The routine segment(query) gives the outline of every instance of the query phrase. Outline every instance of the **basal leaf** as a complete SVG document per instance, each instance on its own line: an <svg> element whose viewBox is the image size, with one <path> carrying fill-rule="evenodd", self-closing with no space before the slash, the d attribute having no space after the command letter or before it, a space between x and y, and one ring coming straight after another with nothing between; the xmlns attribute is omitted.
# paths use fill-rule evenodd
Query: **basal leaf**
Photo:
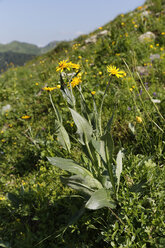
<svg viewBox="0 0 165 248"><path fill-rule="evenodd" d="M67 171L77 175L86 176L88 175L92 177L92 174L86 169L78 164L74 161L70 159L66 159L58 157L48 157L49 162L53 165L57 166L59 168Z"/></svg>
<svg viewBox="0 0 165 248"><path fill-rule="evenodd" d="M74 175L70 177L61 177L61 181L64 183L65 183L72 188L76 190L82 191L84 193L90 195L95 191L102 188L102 186L100 182L96 179L90 176L86 176Z"/></svg>
<svg viewBox="0 0 165 248"><path fill-rule="evenodd" d="M115 208L116 205L114 201L111 197L110 194L110 190L107 190L103 188L101 189L100 189L94 192L90 198L87 202L85 206L87 208L93 210L95 210L105 207Z"/></svg>
<svg viewBox="0 0 165 248"><path fill-rule="evenodd" d="M87 120L74 110L70 108L69 108L71 112L72 116L76 126L77 126L77 134L79 135L79 139L82 144L84 145L87 141L88 144L91 139L92 133L93 132L92 127Z"/></svg>

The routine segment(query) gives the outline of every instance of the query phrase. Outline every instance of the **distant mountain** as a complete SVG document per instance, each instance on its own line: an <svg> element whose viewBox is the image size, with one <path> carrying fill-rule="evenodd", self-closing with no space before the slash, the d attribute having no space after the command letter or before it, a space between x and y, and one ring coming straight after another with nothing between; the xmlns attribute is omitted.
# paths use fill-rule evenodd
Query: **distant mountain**
<svg viewBox="0 0 165 248"><path fill-rule="evenodd" d="M47 52L55 47L58 42L59 41L54 41L49 43L49 44L44 47L39 47L36 45L23 42L15 41L12 42L7 44L0 44L0 53L7 52L11 52L24 54L35 55L39 55Z"/></svg>
<svg viewBox="0 0 165 248"><path fill-rule="evenodd" d="M56 46L59 42L60 41L53 41L49 43L44 47L40 47L40 53L42 54L47 52L55 48Z"/></svg>
<svg viewBox="0 0 165 248"><path fill-rule="evenodd" d="M12 64L20 66L25 64L25 62L26 62L33 59L36 56L46 53L51 50L54 49L59 42L57 41L50 42L49 44L44 47L39 47L36 45L23 42L13 41L13 42L6 44L0 44L0 70L1 72L5 70Z"/></svg>

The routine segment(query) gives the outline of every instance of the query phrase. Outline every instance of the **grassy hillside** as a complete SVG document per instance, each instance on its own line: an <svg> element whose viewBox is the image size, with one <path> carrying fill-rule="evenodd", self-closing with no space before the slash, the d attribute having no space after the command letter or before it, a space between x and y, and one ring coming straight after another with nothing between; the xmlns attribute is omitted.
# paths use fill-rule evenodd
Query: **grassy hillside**
<svg viewBox="0 0 165 248"><path fill-rule="evenodd" d="M22 67L8 69L5 73L0 75L0 165L1 169L0 186L0 247L16 247L87 248L99 247L164 248L165 239L164 206L165 151L164 132L165 101L164 97L165 79L165 0L146 1L145 6L140 6L132 12L120 15L111 22L87 35L83 35L70 42L62 42L57 45L54 50L33 60ZM98 180L110 178L106 185L101 181L106 189L107 194L111 194L112 207L105 207L95 210L86 209L82 216L83 206L90 197L63 184L68 173L54 166L48 161L47 157L60 157L73 160L90 171L89 175L94 174L94 179ZM96 165L96 159L105 169L110 157L108 170L102 171ZM100 117L99 112L102 105L102 129L97 130L97 123L100 128ZM80 116L75 114L75 109L82 117L77 135L76 133ZM118 151L122 150L123 156L121 173L121 161ZM95 206L103 203L106 200L102 198ZM111 180L119 167L115 181ZM104 154L102 145L108 147ZM66 129L69 136L62 130ZM113 121L108 121L113 115ZM89 180L84 178L84 184ZM118 185L116 190L112 185ZM111 132L108 131L111 123ZM74 110L69 111L68 106ZM96 189L93 185L92 192ZM113 70L107 70L107 66ZM60 132L65 135L60 136ZM113 157L112 150L114 144Z"/></svg>

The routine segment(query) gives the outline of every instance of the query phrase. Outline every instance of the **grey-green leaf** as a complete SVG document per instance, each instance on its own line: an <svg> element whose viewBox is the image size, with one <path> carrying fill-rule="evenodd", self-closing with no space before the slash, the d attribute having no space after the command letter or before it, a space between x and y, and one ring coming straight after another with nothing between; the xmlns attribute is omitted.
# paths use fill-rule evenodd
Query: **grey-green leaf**
<svg viewBox="0 0 165 248"><path fill-rule="evenodd" d="M101 156L104 161L106 161L105 149L104 145L104 141L100 140L98 140L92 139L92 144L96 151Z"/></svg>
<svg viewBox="0 0 165 248"><path fill-rule="evenodd" d="M86 176L88 175L92 177L92 175L88 170L81 166L77 163L74 161L70 159L66 159L58 157L48 157L49 162L53 165L57 166L59 168L78 175Z"/></svg>
<svg viewBox="0 0 165 248"><path fill-rule="evenodd" d="M79 140L83 145L87 142L89 143L90 139L91 141L92 131L93 133L92 127L87 120L74 110L70 108L71 113L76 126L77 126L77 133L79 136Z"/></svg>
<svg viewBox="0 0 165 248"><path fill-rule="evenodd" d="M56 121L57 124L59 128L58 127L57 134L57 139L60 145L62 145L64 149L68 150L70 152L71 145L70 141L69 136L66 130L62 124L63 123L61 123L58 121Z"/></svg>
<svg viewBox="0 0 165 248"><path fill-rule="evenodd" d="M101 189L102 187L101 183L96 179L92 177L87 175L87 176L74 175L70 177L61 177L61 181L64 183L65 183L70 187L76 190L78 190L86 194L91 195L92 195L92 193L98 189Z"/></svg>
<svg viewBox="0 0 165 248"><path fill-rule="evenodd" d="M117 185L119 189L120 177L122 170L122 162L123 154L122 150L120 150L117 155L116 162L116 170L117 184Z"/></svg>
<svg viewBox="0 0 165 248"><path fill-rule="evenodd" d="M107 190L103 188L101 189L100 189L94 192L90 198L87 202L85 206L87 208L93 210L99 209L105 207L115 208L116 206L115 202L114 201L111 197L110 192L110 190Z"/></svg>

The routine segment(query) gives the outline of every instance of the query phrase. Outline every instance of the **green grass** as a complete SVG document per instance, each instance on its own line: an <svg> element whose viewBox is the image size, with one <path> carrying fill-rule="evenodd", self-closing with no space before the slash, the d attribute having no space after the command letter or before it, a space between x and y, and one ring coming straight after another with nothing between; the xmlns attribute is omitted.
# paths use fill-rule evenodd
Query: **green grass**
<svg viewBox="0 0 165 248"><path fill-rule="evenodd" d="M0 247L25 248L34 247L69 248L115 247L146 248L150 247L163 248L165 241L164 202L165 197L164 188L165 169L164 164L165 154L164 131L165 101L164 97L165 67L165 28L164 1L153 1L153 6L149 0L146 9L151 11L147 17L141 17L144 10L140 8L123 16L119 15L116 19L104 26L102 30L96 30L91 34L78 37L75 41L61 43L52 51L29 62L23 67L12 68L0 75L0 164L1 173L0 182L0 243ZM58 62L67 59L81 65L83 91L89 107L92 110L92 100L91 91L96 91L95 98L99 106L109 78L106 66L112 64L125 71L128 75L121 80L111 79L110 86L103 110L103 123L107 122L114 111L114 119L112 127L112 133L115 145L115 155L122 146L124 150L123 171L121 177L117 207L113 213L106 208L95 211L86 210L85 214L75 223L71 224L62 236L62 232L74 214L79 210L83 202L82 198L78 197L78 193L69 189L60 182L60 177L64 173L49 164L46 157L60 156L68 159L68 153L59 146L55 132L55 119L52 107L49 100L48 93L42 90L45 85L53 87L59 84L60 79L56 69ZM67 105L62 96L60 90L54 90L52 94L53 101L57 104L63 116L63 123L66 129L74 136L77 128L71 125L73 121L67 109ZM140 43L137 38L148 30L156 34L156 39L145 43ZM72 138L71 157L78 162L81 157L81 150ZM85 40L91 36L103 30L108 30L107 36L100 36L95 44L86 44ZM137 73L137 66L146 66L148 74L139 76ZM160 54L160 58L151 62L150 54ZM8 104L12 105L10 110L6 112L1 109ZM29 115L30 119L22 120L23 115ZM160 103L153 103L151 99L160 100ZM136 117L140 117L143 122L138 122ZM135 132L131 132L130 125L134 128ZM75 44L79 44L76 49Z"/></svg>

